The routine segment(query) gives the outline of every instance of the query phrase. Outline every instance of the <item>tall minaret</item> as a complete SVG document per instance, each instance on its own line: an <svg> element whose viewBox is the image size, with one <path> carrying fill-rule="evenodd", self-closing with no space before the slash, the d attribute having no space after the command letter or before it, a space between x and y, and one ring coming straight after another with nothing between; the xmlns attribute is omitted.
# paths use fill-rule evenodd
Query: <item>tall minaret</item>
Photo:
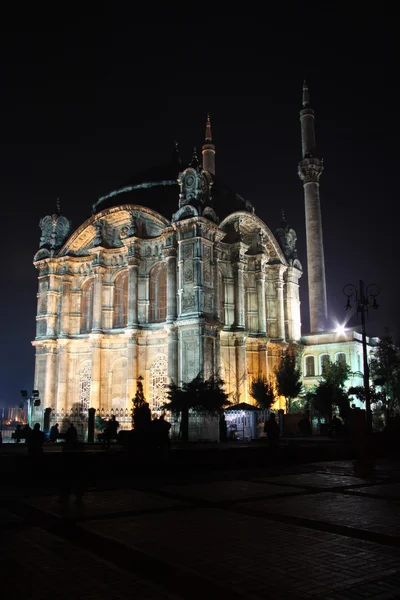
<svg viewBox="0 0 400 600"><path fill-rule="evenodd" d="M327 330L327 303L325 269L319 188L319 179L323 171L323 161L315 156L315 145L314 112L310 106L310 97L307 82L303 83L303 108L300 112L302 147L302 159L299 163L298 174L304 185L307 256L310 317L310 333L323 331Z"/></svg>
<svg viewBox="0 0 400 600"><path fill-rule="evenodd" d="M215 175L215 146L212 142L211 123L210 118L210 114L207 115L205 138L205 141L202 147L203 162L202 167L206 170Z"/></svg>

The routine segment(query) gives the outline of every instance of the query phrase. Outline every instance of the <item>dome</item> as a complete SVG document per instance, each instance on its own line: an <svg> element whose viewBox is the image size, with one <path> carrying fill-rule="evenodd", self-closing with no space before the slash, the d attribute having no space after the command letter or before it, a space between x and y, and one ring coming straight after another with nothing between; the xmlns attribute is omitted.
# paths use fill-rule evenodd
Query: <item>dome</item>
<svg viewBox="0 0 400 600"><path fill-rule="evenodd" d="M153 167L140 173L119 188L98 199L91 209L94 214L108 208L124 204L134 204L144 206L152 209L169 219L178 210L180 187L178 182L179 174L191 165L174 162L169 164ZM232 191L217 178L211 175L213 182L211 193L212 199L212 205L218 217L222 220L231 213L241 210L254 212L253 206L239 195Z"/></svg>

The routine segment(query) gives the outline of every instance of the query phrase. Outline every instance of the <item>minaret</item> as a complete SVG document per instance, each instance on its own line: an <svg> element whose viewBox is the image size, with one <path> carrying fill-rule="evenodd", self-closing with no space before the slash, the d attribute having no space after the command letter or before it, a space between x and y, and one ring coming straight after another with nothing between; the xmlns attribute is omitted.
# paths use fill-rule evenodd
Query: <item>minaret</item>
<svg viewBox="0 0 400 600"><path fill-rule="evenodd" d="M206 170L215 175L215 146L212 142L211 123L210 118L210 114L207 115L205 138L205 141L202 147L203 162L202 167Z"/></svg>
<svg viewBox="0 0 400 600"><path fill-rule="evenodd" d="M302 147L302 159L299 163L298 174L304 185L306 236L310 318L310 327L311 333L325 331L327 327L327 303L325 269L322 227L319 188L319 179L323 171L323 161L315 156L315 145L314 112L310 106L310 97L307 82L303 83L303 108L300 112Z"/></svg>

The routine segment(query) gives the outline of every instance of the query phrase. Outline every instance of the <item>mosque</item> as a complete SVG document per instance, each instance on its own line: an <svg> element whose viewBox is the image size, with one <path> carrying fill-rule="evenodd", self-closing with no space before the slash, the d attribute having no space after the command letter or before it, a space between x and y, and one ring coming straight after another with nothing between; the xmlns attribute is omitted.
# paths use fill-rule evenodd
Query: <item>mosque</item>
<svg viewBox="0 0 400 600"><path fill-rule="evenodd" d="M101 415L116 411L129 411L139 376L143 381L144 392L152 410L157 411L165 400L165 390L170 380L180 384L191 380L200 373L205 378L219 372L226 385L226 390L235 402L252 402L248 387L255 376L274 379L274 370L289 342L300 346L304 386L316 383L326 359L346 361L357 374L350 384L359 385L362 381L362 355L361 336L353 331L337 333L327 329L327 301L319 186L324 163L316 155L313 111L307 87L304 83L302 108L300 112L302 153L297 172L304 186L309 302L311 331L302 336L299 294L299 286L303 271L296 249L296 233L283 217L279 228L274 233L258 216L251 202L228 188L216 175L216 152L208 116L201 162L195 152L189 165L181 163L177 147L174 159L169 165L150 169L98 200L92 207L92 216L73 232L70 221L59 211L40 220L42 234L34 262L38 275L34 388L40 391L41 406L61 415L77 407L81 413L94 407Z"/></svg>

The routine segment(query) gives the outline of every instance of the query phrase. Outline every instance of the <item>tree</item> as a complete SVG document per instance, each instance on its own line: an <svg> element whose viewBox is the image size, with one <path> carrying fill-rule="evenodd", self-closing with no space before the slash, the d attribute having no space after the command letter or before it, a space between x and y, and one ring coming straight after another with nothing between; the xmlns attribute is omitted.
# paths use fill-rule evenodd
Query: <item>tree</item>
<svg viewBox="0 0 400 600"><path fill-rule="evenodd" d="M291 403L299 394L302 388L301 377L301 372L297 365L297 352L294 346L289 346L283 353L279 365L275 370L278 395L285 397L286 408L286 412L289 413L291 409Z"/></svg>
<svg viewBox="0 0 400 600"><path fill-rule="evenodd" d="M374 385L380 388L382 395L382 402L386 415L387 420L394 416L396 413L400 412L400 347L394 343L392 337L387 329L385 334L378 343L375 351L374 356L370 362L370 375Z"/></svg>
<svg viewBox="0 0 400 600"><path fill-rule="evenodd" d="M149 428L151 420L151 412L148 403L146 402L143 390L143 377L139 375L137 382L137 388L135 396L132 400L133 405L132 410L132 423L135 430L143 431Z"/></svg>
<svg viewBox="0 0 400 600"><path fill-rule="evenodd" d="M200 374L192 380L182 384L181 388L173 382L169 384L167 391L167 395L169 402L165 403L162 408L176 413L181 415L181 435L182 441L188 442L188 433L189 411L193 410L199 413L206 413L214 416L222 413L225 408L231 404L228 400L228 395L224 390L224 381L218 376L213 375L204 381Z"/></svg>
<svg viewBox="0 0 400 600"><path fill-rule="evenodd" d="M324 366L322 372L322 378L316 388L308 393L308 397L314 410L318 411L318 413L327 418L330 423L332 420L332 414L334 405L338 408L340 416L345 420L349 417L350 411L350 404L349 397L344 388L345 384L351 373L350 369L348 365L339 361L335 362L328 361Z"/></svg>
<svg viewBox="0 0 400 600"><path fill-rule="evenodd" d="M264 378L260 376L252 380L250 391L250 395L254 398L258 407L262 409L267 410L271 408L275 401L276 397L275 392L271 384Z"/></svg>

